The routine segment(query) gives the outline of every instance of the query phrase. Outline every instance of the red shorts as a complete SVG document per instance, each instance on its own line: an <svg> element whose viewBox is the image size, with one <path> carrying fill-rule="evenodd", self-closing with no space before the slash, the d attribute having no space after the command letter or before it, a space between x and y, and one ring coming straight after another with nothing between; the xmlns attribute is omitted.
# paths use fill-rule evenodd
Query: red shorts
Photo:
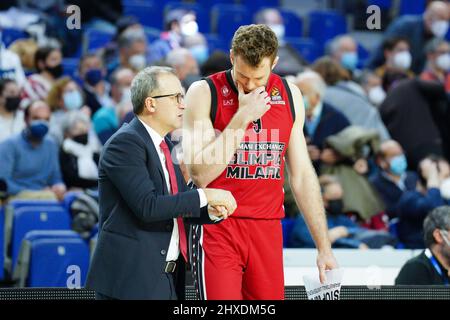
<svg viewBox="0 0 450 320"><path fill-rule="evenodd" d="M266 220L235 218L230 218L220 223L211 225L195 226L191 231L192 248L191 257L191 264L193 268L194 282L200 299L217 300L284 300L284 286L282 236L282 228L280 219Z"/></svg>

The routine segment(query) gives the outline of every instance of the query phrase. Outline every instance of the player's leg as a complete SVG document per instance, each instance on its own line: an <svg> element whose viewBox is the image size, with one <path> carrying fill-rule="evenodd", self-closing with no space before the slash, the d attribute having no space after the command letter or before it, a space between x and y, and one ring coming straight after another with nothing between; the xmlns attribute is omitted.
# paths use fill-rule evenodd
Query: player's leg
<svg viewBox="0 0 450 320"><path fill-rule="evenodd" d="M243 282L243 298L246 300L280 300L284 299L284 280L283 263L282 240L282 229L280 220L250 220L251 226L249 258L247 269L245 270Z"/></svg>

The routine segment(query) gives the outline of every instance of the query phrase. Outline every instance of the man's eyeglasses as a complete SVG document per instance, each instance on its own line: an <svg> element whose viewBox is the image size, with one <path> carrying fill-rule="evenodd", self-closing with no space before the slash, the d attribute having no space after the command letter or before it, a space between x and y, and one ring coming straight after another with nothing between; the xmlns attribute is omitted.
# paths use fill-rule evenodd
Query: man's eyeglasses
<svg viewBox="0 0 450 320"><path fill-rule="evenodd" d="M184 99L184 94L180 93L175 93L173 94L161 95L150 97L156 99L160 98L169 97L175 97L178 104L179 104L183 103Z"/></svg>

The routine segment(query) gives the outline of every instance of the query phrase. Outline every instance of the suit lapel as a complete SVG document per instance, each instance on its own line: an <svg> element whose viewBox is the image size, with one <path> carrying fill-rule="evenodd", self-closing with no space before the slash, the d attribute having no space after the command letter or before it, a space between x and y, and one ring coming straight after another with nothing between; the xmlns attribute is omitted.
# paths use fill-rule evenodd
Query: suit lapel
<svg viewBox="0 0 450 320"><path fill-rule="evenodd" d="M130 123L130 127L131 125L143 139L145 142L146 147L149 155L152 157L151 166L149 164L148 169L151 170L155 170L155 166L160 175L163 182L163 194L169 194L163 171L157 151L155 146L148 132L140 121L136 116Z"/></svg>

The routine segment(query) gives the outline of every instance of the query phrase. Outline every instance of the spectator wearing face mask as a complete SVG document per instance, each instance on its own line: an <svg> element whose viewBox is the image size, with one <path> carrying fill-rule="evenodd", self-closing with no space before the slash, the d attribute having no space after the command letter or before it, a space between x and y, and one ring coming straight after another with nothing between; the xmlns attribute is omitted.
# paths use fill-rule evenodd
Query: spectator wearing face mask
<svg viewBox="0 0 450 320"><path fill-rule="evenodd" d="M168 12L165 16L165 30L161 33L160 38L151 43L150 47L151 49L149 53L149 62L152 63L164 60L170 51L185 46L184 42L186 37L197 35L199 33L197 24L195 12L182 9L175 9Z"/></svg>
<svg viewBox="0 0 450 320"><path fill-rule="evenodd" d="M357 44L355 40L352 36L348 35L339 35L331 40L327 47L328 54L331 58L333 60L342 67L347 70L352 78L357 70L359 62L358 49ZM364 93L361 87L354 82L353 89L358 91L360 93Z"/></svg>
<svg viewBox="0 0 450 320"><path fill-rule="evenodd" d="M373 53L368 62L368 67L374 69L382 64L384 55L382 44L385 39L396 37L403 37L409 40L412 58L412 69L414 73L418 74L424 69L426 58L424 50L426 43L434 37L444 38L448 30L450 15L450 11L447 3L443 1L431 1L422 16L413 16L407 15L397 18L387 29L384 33L383 41Z"/></svg>
<svg viewBox="0 0 450 320"><path fill-rule="evenodd" d="M125 119L129 120L127 117L132 114L131 92L130 90L131 82L135 75L134 71L128 68L120 68L115 70L111 76L111 97L113 101L113 106L103 106L92 118L94 129L101 143L104 144L116 131L125 120Z"/></svg>
<svg viewBox="0 0 450 320"><path fill-rule="evenodd" d="M81 58L79 66L79 75L82 80L82 87L85 98L85 103L90 107L92 116L103 106L111 106L113 103L109 95L109 83L105 80L106 70L100 57L95 54L87 54Z"/></svg>
<svg viewBox="0 0 450 320"><path fill-rule="evenodd" d="M97 145L89 142L90 120L86 114L80 113L71 113L66 116L62 125L64 134L64 140L60 149L59 158L63 179L68 189L80 189L97 188L98 180L98 165L99 155Z"/></svg>
<svg viewBox="0 0 450 320"><path fill-rule="evenodd" d="M438 162L434 156L429 156L420 161L418 169L419 177L419 182L417 190L407 191L400 198L397 208L397 215L399 219L398 228L397 226L399 240L404 244L405 248L414 249L425 248L422 231L424 219L429 212L437 207L444 205L445 203L440 191L441 181Z"/></svg>
<svg viewBox="0 0 450 320"><path fill-rule="evenodd" d="M66 113L71 112L76 112L80 111L90 116L91 114L91 109L84 104L84 96L78 84L70 77L64 77L55 82L48 95L47 100L52 112L50 123L50 134L58 144L61 144L63 140L62 121Z"/></svg>
<svg viewBox="0 0 450 320"><path fill-rule="evenodd" d="M441 206L429 213L425 219L423 225L423 232L425 245L426 249L419 255L407 261L400 271L395 281L395 285L449 285L450 277L450 206Z"/></svg>
<svg viewBox="0 0 450 320"><path fill-rule="evenodd" d="M32 199L37 198L54 199L58 199L62 200L67 189L62 181L58 157L58 148L54 141L47 134L49 130L49 122L51 114L49 106L44 101L34 101L25 111L26 128L22 132L7 139L0 144L0 178L6 182L8 194L15 197Z"/></svg>
<svg viewBox="0 0 450 320"><path fill-rule="evenodd" d="M11 136L20 132L24 129L25 126L23 110L19 110L20 100L21 102L20 93L20 89L16 82L12 80L8 79L1 79L0 84L0 142Z"/></svg>
<svg viewBox="0 0 450 320"><path fill-rule="evenodd" d="M404 192L415 190L418 179L417 174L412 171L407 171L407 161L402 148L399 143L393 140L388 140L382 143L381 143L379 151L376 156L376 163L380 171L375 172L369 179L369 180L384 202L386 212L390 218L396 217L397 211L397 205L399 200Z"/></svg>
<svg viewBox="0 0 450 320"><path fill-rule="evenodd" d="M62 54L60 48L50 47L41 47L35 52L34 60L36 72L28 77L28 85L24 87L22 98L24 98L27 102L37 100L45 100L52 86L56 81L57 79L61 77L63 73L62 60Z"/></svg>
<svg viewBox="0 0 450 320"><path fill-rule="evenodd" d="M410 47L407 39L400 37L396 37L390 38L384 40L383 44L384 60L385 58L384 64L377 68L375 72L378 76L382 78L387 71L391 72L396 71L402 72L406 74L410 77L414 77L414 73L410 70L412 61L412 57L410 51Z"/></svg>
<svg viewBox="0 0 450 320"><path fill-rule="evenodd" d="M386 96L386 92L384 90L382 86L382 78L370 71L366 71L362 73L362 74L359 80L367 96L367 98L374 106L378 107L384 100Z"/></svg>
<svg viewBox="0 0 450 320"><path fill-rule="evenodd" d="M443 84L447 93L450 94L450 43L442 39L437 38L430 41L425 48L425 50L427 57L427 63L424 72L420 75L421 79L426 80L433 81L437 81Z"/></svg>
<svg viewBox="0 0 450 320"><path fill-rule="evenodd" d="M388 245L390 246L395 245L396 241L386 231L376 231L367 229L360 226L347 216L344 211L343 198L344 191L339 181L335 176L329 175L323 175L319 177L319 183L321 188L323 201L326 213L328 228L328 234L333 248L355 248L359 249L378 248ZM291 237L291 241L292 247L303 248L314 248L314 243L310 235L307 226L300 214L295 224Z"/></svg>
<svg viewBox="0 0 450 320"><path fill-rule="evenodd" d="M265 24L270 27L277 37L279 45L277 55L280 57L273 71L273 72L282 76L291 75L295 75L302 71L307 63L305 59L298 54L297 50L288 43L285 38L285 26L283 17L280 12L280 11L274 8L269 8L261 10L255 14L254 21L257 24Z"/></svg>

